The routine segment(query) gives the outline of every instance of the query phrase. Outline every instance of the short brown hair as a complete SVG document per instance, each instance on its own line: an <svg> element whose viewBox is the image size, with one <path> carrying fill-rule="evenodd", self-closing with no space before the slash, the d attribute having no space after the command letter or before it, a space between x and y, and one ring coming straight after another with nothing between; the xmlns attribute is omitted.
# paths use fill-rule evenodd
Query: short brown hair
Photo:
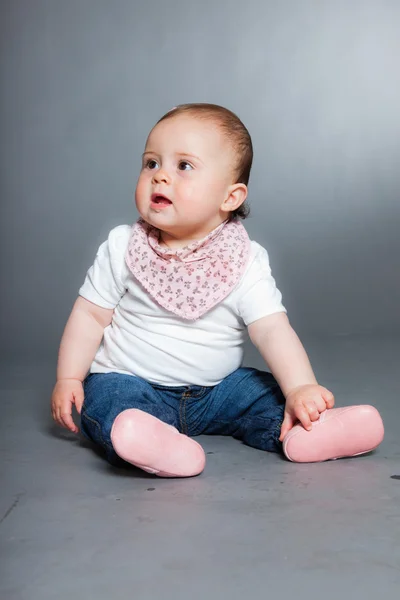
<svg viewBox="0 0 400 600"><path fill-rule="evenodd" d="M165 114L157 123L157 124L164 120L183 114L190 114L197 117L215 121L221 128L224 133L232 144L237 156L237 162L235 168L235 183L242 183L248 185L253 158L253 150L251 137L247 129L237 115L231 111L221 106L207 103L192 103L179 105ZM230 220L239 218L244 219L249 215L250 210L246 201L240 207L230 213Z"/></svg>

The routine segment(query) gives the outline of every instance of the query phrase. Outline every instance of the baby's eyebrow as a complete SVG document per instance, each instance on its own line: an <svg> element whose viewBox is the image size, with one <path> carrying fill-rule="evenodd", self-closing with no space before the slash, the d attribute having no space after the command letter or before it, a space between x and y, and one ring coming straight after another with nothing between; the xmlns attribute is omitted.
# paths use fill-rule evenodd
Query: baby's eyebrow
<svg viewBox="0 0 400 600"><path fill-rule="evenodd" d="M175 154L178 156L187 157L189 158L193 158L199 161L199 162L203 162L198 156L188 153L183 152L179 152Z"/></svg>
<svg viewBox="0 0 400 600"><path fill-rule="evenodd" d="M175 154L178 158L178 156L182 157L193 158L199 161L200 162L204 162L197 156L189 153L183 152L176 152ZM142 155L142 157L144 157L149 154L156 155L158 156L158 153L154 151L148 150L150 151L145 151Z"/></svg>

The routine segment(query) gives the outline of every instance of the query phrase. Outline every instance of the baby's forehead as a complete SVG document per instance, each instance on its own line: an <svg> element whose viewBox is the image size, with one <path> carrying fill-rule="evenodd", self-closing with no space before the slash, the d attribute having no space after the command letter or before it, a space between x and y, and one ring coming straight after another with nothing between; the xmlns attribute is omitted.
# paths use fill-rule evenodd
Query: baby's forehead
<svg viewBox="0 0 400 600"><path fill-rule="evenodd" d="M155 125L151 131L150 134L166 130L169 132L174 131L177 133L194 133L199 134L203 137L207 137L212 133L218 132L219 134L221 129L217 119L210 117L206 118L203 116L188 114L179 114L175 116L173 115L162 120Z"/></svg>
<svg viewBox="0 0 400 600"><path fill-rule="evenodd" d="M170 117L161 121L154 126L149 135L146 146L156 143L163 143L166 139L172 145L196 146L201 148L203 152L214 154L223 151L231 150L235 154L235 149L231 139L220 123L217 118L183 114Z"/></svg>

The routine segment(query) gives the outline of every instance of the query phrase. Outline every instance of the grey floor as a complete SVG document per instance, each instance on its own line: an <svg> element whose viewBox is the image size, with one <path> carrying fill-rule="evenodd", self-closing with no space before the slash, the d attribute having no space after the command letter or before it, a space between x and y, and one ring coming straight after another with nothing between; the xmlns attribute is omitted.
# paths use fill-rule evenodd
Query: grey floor
<svg viewBox="0 0 400 600"><path fill-rule="evenodd" d="M89 446L50 424L48 407L54 376L53 365L2 365L1 382L0 600L126 599L153 600L218 598L344 599L397 598L400 592L400 384L400 339L345 339L310 341L307 348L320 381L336 393L337 405L372 403L382 412L387 435L380 449L368 456L312 465L298 465L247 447L234 440L220 437L199 437L207 452L208 464L202 476L186 480L162 480L134 470L119 470L109 467Z"/></svg>

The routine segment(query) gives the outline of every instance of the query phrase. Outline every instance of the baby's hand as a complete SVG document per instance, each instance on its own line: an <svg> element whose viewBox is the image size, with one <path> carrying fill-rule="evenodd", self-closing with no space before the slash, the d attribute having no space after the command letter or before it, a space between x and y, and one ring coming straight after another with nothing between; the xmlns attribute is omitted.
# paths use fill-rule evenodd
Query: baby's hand
<svg viewBox="0 0 400 600"><path fill-rule="evenodd" d="M72 418L72 406L74 403L78 413L80 414L84 398L84 394L82 382L76 379L64 379L58 381L55 386L52 394L51 403L51 407L53 419L60 425L70 430L76 434L79 430Z"/></svg>
<svg viewBox="0 0 400 600"><path fill-rule="evenodd" d="M299 387L289 393L286 399L285 414L281 430L280 441L283 441L284 437L292 428L295 424L298 419L307 431L312 429L312 421L317 421L322 413L328 408L334 407L334 397L332 393L324 387L314 384L307 384Z"/></svg>

